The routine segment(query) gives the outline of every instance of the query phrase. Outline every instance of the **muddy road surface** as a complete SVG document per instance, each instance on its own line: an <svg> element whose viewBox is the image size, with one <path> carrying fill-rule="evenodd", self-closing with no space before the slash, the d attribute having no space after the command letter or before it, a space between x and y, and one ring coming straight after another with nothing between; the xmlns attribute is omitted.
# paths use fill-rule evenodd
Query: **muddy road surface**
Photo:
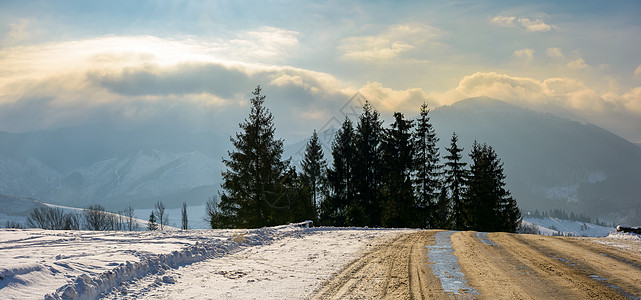
<svg viewBox="0 0 641 300"><path fill-rule="evenodd" d="M557 237L495 233L436 231L429 230L406 234L388 242L377 246L352 262L315 292L311 299L641 299L641 246L632 242L628 248L602 239Z"/></svg>

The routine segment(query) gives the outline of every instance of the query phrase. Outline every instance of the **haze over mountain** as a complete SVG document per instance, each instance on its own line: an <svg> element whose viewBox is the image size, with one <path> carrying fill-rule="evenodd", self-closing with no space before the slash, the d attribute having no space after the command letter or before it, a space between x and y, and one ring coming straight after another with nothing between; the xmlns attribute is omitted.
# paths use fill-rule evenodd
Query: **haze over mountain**
<svg viewBox="0 0 641 300"><path fill-rule="evenodd" d="M118 130L106 124L26 133L0 133L0 194L21 197L32 197L41 201L83 207L96 202L114 210L130 205L137 207L148 207L160 199L173 208L185 201L191 204L202 204L219 189L223 165L221 160L231 146L228 136L211 133L194 133L175 127L150 127L130 131ZM612 220L638 220L641 213L638 209L641 177L641 148L599 127L525 109L497 100L482 97L463 100L452 105L434 109L430 114L440 142L439 146L443 154L453 131L459 135L459 145L465 148L466 158L474 140L492 145L505 165L507 185L524 210L559 208ZM285 146L285 157L293 157L293 163L298 165L306 141L299 141ZM331 138L334 131L321 132L327 160L331 160ZM413 117L415 112L405 112L406 116Z"/></svg>

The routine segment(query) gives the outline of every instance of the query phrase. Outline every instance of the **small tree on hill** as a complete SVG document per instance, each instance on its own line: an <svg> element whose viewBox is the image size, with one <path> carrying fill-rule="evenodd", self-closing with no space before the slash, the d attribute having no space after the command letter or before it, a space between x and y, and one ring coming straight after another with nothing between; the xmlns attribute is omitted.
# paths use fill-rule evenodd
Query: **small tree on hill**
<svg viewBox="0 0 641 300"><path fill-rule="evenodd" d="M182 218L181 227L182 230L188 230L188 219L187 210L187 206L186 202L183 202L181 213Z"/></svg>
<svg viewBox="0 0 641 300"><path fill-rule="evenodd" d="M147 226L147 228L149 231L153 231L158 230L158 226L154 212L152 211L150 214Z"/></svg>
<svg viewBox="0 0 641 300"><path fill-rule="evenodd" d="M169 221L169 220L168 216L166 212L166 208L163 202L159 201L157 201L155 205L155 211L154 209L156 219L157 219L158 226L160 230L164 230L167 225L168 225Z"/></svg>

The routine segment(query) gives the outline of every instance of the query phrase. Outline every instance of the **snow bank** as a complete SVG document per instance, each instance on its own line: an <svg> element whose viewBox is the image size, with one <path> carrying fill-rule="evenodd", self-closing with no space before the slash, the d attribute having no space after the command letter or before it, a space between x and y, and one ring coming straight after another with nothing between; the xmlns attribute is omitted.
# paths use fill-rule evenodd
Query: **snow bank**
<svg viewBox="0 0 641 300"><path fill-rule="evenodd" d="M294 225L250 230L236 234L226 240L219 240L198 242L183 249L173 251L167 254L161 254L145 258L139 262L128 262L119 264L116 268L107 271L97 276L90 276L83 274L77 277L69 283L59 288L53 293L46 295L44 299L93 299L118 287L121 283L143 277L152 273L161 273L165 270L189 264L211 258L225 255L235 251L242 247L248 247L271 243L273 240L300 233L308 224ZM161 279L165 282L176 281L170 277Z"/></svg>
<svg viewBox="0 0 641 300"><path fill-rule="evenodd" d="M626 240L637 241L641 242L641 235L639 234L632 233L628 232L612 232L606 237L608 238L612 238Z"/></svg>
<svg viewBox="0 0 641 300"><path fill-rule="evenodd" d="M165 273L167 269L190 264L213 257L218 257L257 245L267 244L284 237L301 235L310 230L305 228L308 223L250 230L212 230L119 232L109 231L56 231L37 229L0 229L0 299L41 299L45 296L50 299L81 299L94 298L118 286L123 282L150 275ZM167 283L171 278L161 279Z"/></svg>

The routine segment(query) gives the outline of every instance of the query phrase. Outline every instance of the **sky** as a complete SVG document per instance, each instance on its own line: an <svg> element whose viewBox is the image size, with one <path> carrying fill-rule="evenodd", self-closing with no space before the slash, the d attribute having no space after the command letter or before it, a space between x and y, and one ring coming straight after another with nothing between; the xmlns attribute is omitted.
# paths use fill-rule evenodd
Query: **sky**
<svg viewBox="0 0 641 300"><path fill-rule="evenodd" d="M341 121L349 110L365 98L388 120L398 110L413 118L423 102L434 108L472 97L487 96L534 110L598 125L633 142L641 142L641 4L637 1L312 1L22 1L4 0L0 2L0 131L21 132L103 123L128 128L153 124L233 134L248 113L251 93L258 84L267 96L266 105L274 115L278 135L294 142Z"/></svg>

